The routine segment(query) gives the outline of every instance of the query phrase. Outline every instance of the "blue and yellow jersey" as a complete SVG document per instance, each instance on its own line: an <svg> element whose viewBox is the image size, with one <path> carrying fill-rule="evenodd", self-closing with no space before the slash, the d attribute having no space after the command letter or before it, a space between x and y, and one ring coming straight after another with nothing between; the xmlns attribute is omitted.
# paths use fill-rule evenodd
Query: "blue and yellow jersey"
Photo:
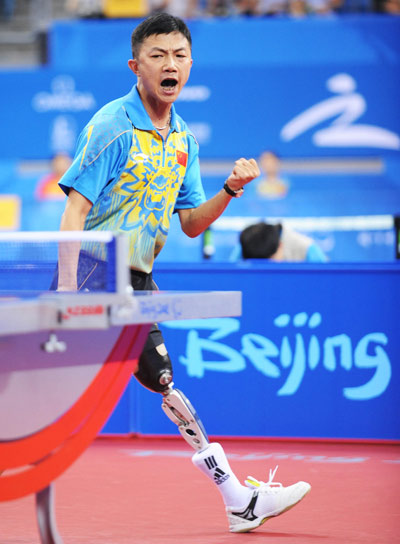
<svg viewBox="0 0 400 544"><path fill-rule="evenodd" d="M152 270L154 259L162 249L169 230L172 213L179 209L195 208L206 200L201 182L197 142L185 123L176 113L172 105L171 129L166 140L156 131L142 103L135 85L129 94L106 105L96 113L80 135L73 164L59 183L66 195L72 187L93 203L85 224L85 230L106 230L128 234L130 267L148 273Z"/></svg>

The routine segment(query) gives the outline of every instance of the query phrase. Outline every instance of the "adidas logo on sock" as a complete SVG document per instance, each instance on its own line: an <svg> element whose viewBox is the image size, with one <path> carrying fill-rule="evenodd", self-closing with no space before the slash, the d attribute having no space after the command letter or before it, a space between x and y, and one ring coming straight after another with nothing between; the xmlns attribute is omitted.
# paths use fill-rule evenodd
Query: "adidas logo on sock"
<svg viewBox="0 0 400 544"><path fill-rule="evenodd" d="M217 467L217 463L215 460L214 456L211 456L204 459L206 465L209 470L212 470L213 468Z"/></svg>
<svg viewBox="0 0 400 544"><path fill-rule="evenodd" d="M215 460L214 456L211 456L204 459L206 465L209 470L214 470L215 468L214 475L214 480L217 485L220 485L227 480L230 476L230 475L225 473L222 469L219 468L216 461Z"/></svg>
<svg viewBox="0 0 400 544"><path fill-rule="evenodd" d="M229 478L229 475L224 472L223 472L218 466L214 473L214 480L217 485L221 485L224 482Z"/></svg>

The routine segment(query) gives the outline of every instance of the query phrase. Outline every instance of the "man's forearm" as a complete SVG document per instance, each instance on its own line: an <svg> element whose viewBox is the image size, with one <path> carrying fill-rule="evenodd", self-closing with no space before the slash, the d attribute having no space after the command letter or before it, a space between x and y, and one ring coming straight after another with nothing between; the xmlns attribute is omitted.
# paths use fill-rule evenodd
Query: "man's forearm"
<svg viewBox="0 0 400 544"><path fill-rule="evenodd" d="M77 280L77 274L79 255L81 245L81 241L64 241L59 243L59 250L58 255L59 259L58 282L58 291L74 291L78 289ZM86 217L91 205L86 199L82 200L84 197L73 191L67 201L66 207L61 220L60 231L83 231Z"/></svg>
<svg viewBox="0 0 400 544"><path fill-rule="evenodd" d="M242 158L234 162L234 167L223 188L213 197L196 208L188 210L179 210L179 216L183 232L190 237L195 237L203 232L222 214L233 197L242 195L244 186L260 175L260 172L257 163L254 159L246 159Z"/></svg>
<svg viewBox="0 0 400 544"><path fill-rule="evenodd" d="M197 208L189 210L181 210L182 214L180 213L182 228L186 235L193 238L205 231L224 211L232 198L222 188L215 196L203 203Z"/></svg>

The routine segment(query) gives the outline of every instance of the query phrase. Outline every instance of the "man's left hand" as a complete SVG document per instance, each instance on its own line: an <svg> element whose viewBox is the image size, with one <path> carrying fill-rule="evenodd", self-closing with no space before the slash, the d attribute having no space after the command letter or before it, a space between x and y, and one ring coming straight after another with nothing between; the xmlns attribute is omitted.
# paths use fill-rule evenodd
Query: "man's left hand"
<svg viewBox="0 0 400 544"><path fill-rule="evenodd" d="M260 171L257 163L255 159L251 158L251 159L240 158L239 160L235 161L235 165L230 175L226 181L230 189L234 191L238 191L245 185L254 179L260 176Z"/></svg>

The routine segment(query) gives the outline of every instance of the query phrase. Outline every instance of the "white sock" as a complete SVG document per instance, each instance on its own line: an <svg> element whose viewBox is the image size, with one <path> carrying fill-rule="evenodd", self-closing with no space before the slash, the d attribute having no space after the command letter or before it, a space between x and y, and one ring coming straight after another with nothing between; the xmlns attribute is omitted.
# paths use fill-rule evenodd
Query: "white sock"
<svg viewBox="0 0 400 544"><path fill-rule="evenodd" d="M198 468L211 480L216 484L222 496L226 506L230 506L241 507L247 505L253 492L240 483L230 466L222 446L218 443L211 443L205 450L195 453L192 458L193 464Z"/></svg>

